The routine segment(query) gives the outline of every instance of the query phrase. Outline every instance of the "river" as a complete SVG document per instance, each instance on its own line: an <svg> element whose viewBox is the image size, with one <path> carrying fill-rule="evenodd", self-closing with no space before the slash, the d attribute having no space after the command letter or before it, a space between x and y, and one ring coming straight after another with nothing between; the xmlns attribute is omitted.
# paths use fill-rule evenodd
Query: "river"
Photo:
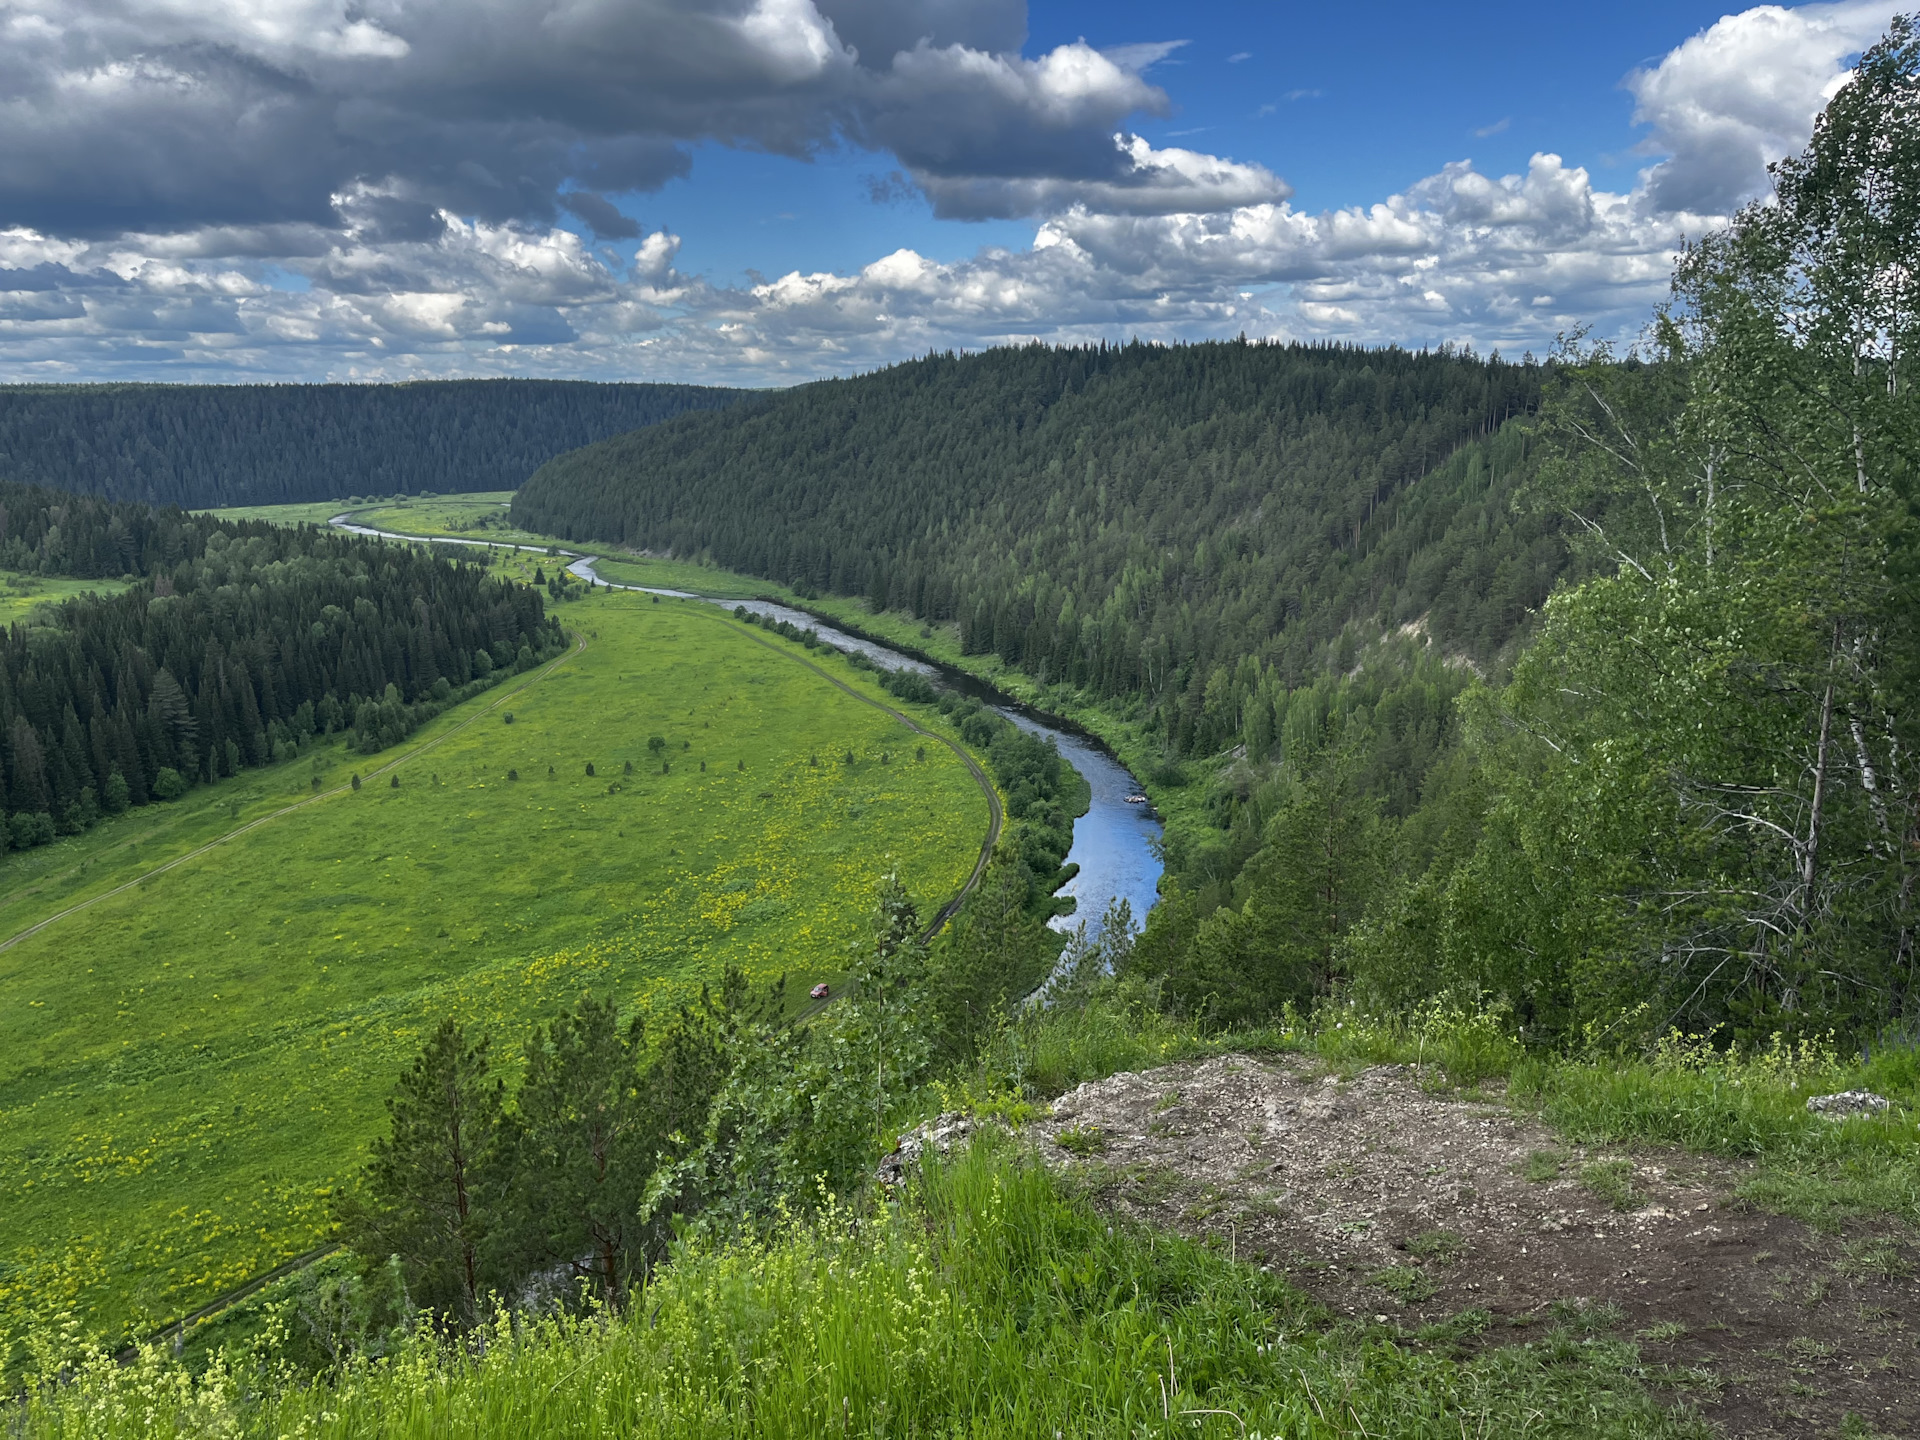
<svg viewBox="0 0 1920 1440"><path fill-rule="evenodd" d="M860 654L881 669L914 671L926 675L936 686L974 695L1021 729L1051 741L1091 788L1090 810L1075 821L1067 864L1078 868L1059 893L1075 898L1075 914L1049 922L1057 929L1070 930L1084 921L1091 931L1112 901L1125 899L1137 926L1155 901L1162 867L1158 852L1162 827L1147 806L1127 803L1141 789L1132 775L1094 742L1020 706L965 672L928 664L868 639L843 632L808 613L768 601L721 599L677 590L615 584L595 572L596 556L562 549L559 553L572 559L568 572L594 585L706 602L731 610L744 606L750 612L779 619L815 632L821 642L844 652ZM413 537L352 523L348 512L330 520L337 529L390 539L517 549L547 554L552 548L449 537Z"/></svg>

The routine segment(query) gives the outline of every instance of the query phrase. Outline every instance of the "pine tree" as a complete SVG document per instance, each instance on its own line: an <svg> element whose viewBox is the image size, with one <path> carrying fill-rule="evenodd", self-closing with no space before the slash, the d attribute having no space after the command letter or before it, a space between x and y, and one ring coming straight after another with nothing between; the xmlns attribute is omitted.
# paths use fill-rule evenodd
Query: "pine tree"
<svg viewBox="0 0 1920 1440"><path fill-rule="evenodd" d="M606 1305L620 1309L633 1278L644 1264L647 1229L640 1216L663 1138L661 1110L642 1088L643 1027L639 1019L622 1029L611 997L602 1003L585 996L576 1008L533 1036L527 1048L527 1069L506 1134L514 1175L496 1240L496 1252L511 1256L517 1274L562 1264L592 1281Z"/></svg>
<svg viewBox="0 0 1920 1440"><path fill-rule="evenodd" d="M503 1084L491 1073L488 1040L469 1041L460 1024L445 1019L411 1068L400 1078L388 1103L389 1133L375 1140L362 1177L362 1195L343 1201L339 1218L348 1243L370 1269L384 1264L389 1255L400 1255L412 1302L466 1328L478 1323L496 1278L486 1263L488 1227L504 1196L496 1141L502 1122Z"/></svg>

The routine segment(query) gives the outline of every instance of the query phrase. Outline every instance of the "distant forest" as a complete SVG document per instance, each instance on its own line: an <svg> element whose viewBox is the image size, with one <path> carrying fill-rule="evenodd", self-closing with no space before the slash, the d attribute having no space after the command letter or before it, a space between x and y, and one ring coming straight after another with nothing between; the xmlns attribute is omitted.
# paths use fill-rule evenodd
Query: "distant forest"
<svg viewBox="0 0 1920 1440"><path fill-rule="evenodd" d="M413 547L303 527L231 522L136 504L108 502L0 482L0 567L97 578L132 573L144 578L117 596L84 595L0 632L0 850L38 845L136 805L175 798L194 785L297 754L317 735L344 731L367 754L392 745L442 708L486 686L493 675L528 668L565 645L559 624L545 616L538 590L490 577L484 568Z"/></svg>
<svg viewBox="0 0 1920 1440"><path fill-rule="evenodd" d="M0 387L0 478L86 494L192 508L308 502L353 495L514 489L551 456L681 414L731 405L749 392L709 387L504 379L421 382L391 385L208 385L121 384Z"/></svg>
<svg viewBox="0 0 1920 1440"><path fill-rule="evenodd" d="M864 594L874 606L960 624L965 648L1120 702L1138 698L1176 756L1206 754L1242 738L1259 750L1286 725L1287 693L1352 663L1352 647L1388 626L1421 625L1447 650L1481 662L1498 654L1568 565L1557 514L1514 506L1531 466L1528 431L1510 422L1538 408L1542 367L1460 354L1243 343L1000 349L965 357L937 355L862 377L798 387L725 414L689 416L559 457L542 467L514 499L514 521L533 530L699 556L809 592Z"/></svg>

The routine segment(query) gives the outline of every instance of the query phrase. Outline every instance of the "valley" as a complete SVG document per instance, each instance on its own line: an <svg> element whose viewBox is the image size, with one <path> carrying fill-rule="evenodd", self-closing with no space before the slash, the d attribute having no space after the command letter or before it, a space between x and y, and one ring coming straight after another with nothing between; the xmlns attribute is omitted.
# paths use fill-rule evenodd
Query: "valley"
<svg viewBox="0 0 1920 1440"><path fill-rule="evenodd" d="M876 876L894 866L928 915L954 896L973 869L989 809L971 773L944 744L915 749L899 722L782 655L786 641L744 633L713 608L604 593L567 608L579 645L544 668L454 709L391 751L363 757L321 742L301 757L194 792L179 814L149 806L73 839L9 857L0 928L9 936L288 803L310 803L1 949L0 1206L10 1218L0 1312L9 1330L68 1306L110 1333L162 1322L317 1242L327 1227L330 1197L368 1140L388 1081L432 1016L455 1012L512 1047L535 1019L587 992L671 1008L732 963L762 981L784 972L808 984L840 974L847 940L861 928Z"/></svg>

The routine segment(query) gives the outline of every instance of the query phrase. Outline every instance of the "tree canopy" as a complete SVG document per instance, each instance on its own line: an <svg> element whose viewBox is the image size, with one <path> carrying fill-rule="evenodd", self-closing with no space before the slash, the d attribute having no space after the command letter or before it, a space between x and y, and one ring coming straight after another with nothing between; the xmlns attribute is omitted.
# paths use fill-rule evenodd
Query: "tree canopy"
<svg viewBox="0 0 1920 1440"><path fill-rule="evenodd" d="M319 501L363 493L441 493L513 489L546 460L558 453L691 410L729 406L748 392L687 385L604 384L514 379L417 382L397 385L193 385L129 384L0 386L0 477L86 494L195 508Z"/></svg>

